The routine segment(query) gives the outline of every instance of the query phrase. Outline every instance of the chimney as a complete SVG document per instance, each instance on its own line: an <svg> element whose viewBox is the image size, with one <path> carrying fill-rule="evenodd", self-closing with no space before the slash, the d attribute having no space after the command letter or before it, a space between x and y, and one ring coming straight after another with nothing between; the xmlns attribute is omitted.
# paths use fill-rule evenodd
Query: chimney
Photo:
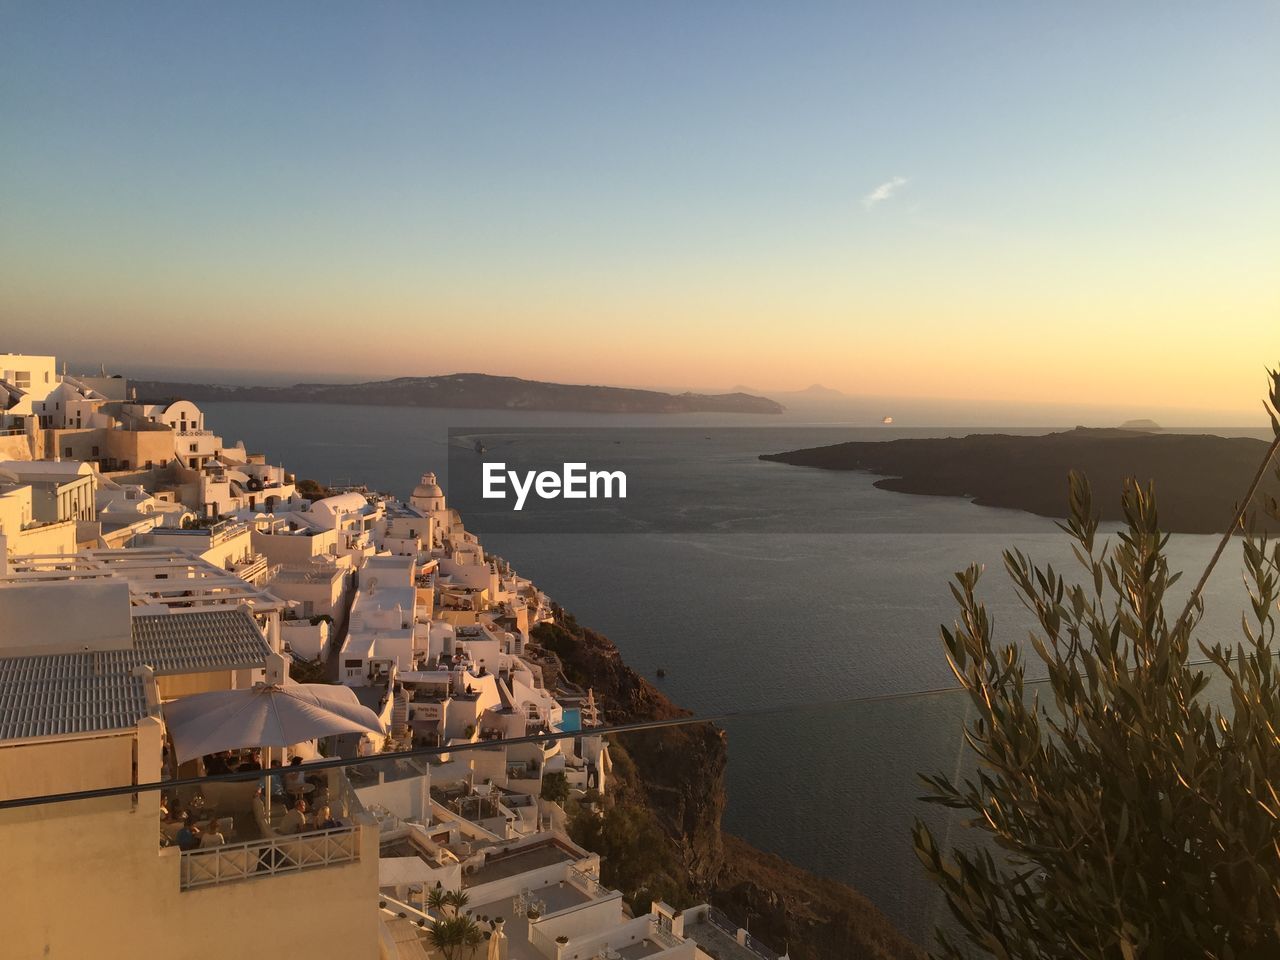
<svg viewBox="0 0 1280 960"><path fill-rule="evenodd" d="M282 686L287 672L286 659L278 653L273 653L265 660L265 681L268 686Z"/></svg>

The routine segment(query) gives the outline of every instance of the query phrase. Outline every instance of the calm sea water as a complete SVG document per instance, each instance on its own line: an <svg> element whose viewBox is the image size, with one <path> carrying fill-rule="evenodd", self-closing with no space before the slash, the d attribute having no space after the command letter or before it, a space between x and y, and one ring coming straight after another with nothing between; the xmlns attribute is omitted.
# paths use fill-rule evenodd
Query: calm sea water
<svg viewBox="0 0 1280 960"><path fill-rule="evenodd" d="M1050 520L947 498L909 496L876 490L869 475L822 471L761 462L758 454L836 441L973 433L967 429L842 428L775 418L605 416L306 405L207 404L210 426L306 477L329 482L352 481L406 497L423 471L447 472L450 428L466 428L495 452L523 427L547 428L540 442L553 460L560 442L568 457L583 430L614 429L620 446L643 439L647 484L670 492L644 501L653 522L630 523L625 533L485 533L484 542L590 626L612 637L631 666L658 682L675 701L705 715L780 707L767 715L729 719L728 829L766 850L861 889L908 934L924 941L946 911L917 864L910 843L910 824L919 816L948 836L961 829L915 799L922 792L916 773L965 770L960 732L966 702L953 692L931 692L953 685L938 639L938 627L955 617L948 578L973 561L987 565L984 585L1000 639L1019 643L1028 623L999 566L1002 548L1017 547L1064 570L1073 564L1067 543ZM1236 637L1244 593L1235 551L1224 559L1209 586L1204 636ZM1175 566L1198 571L1213 549L1212 537L1179 536L1170 544ZM672 522L663 510L705 523Z"/></svg>

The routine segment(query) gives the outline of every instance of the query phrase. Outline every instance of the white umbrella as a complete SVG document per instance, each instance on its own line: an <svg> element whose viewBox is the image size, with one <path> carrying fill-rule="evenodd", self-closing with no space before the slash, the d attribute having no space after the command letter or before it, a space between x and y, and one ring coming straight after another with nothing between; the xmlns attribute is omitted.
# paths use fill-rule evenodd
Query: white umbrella
<svg viewBox="0 0 1280 960"><path fill-rule="evenodd" d="M371 732L385 735L385 727L373 711L360 704L351 688L341 685L291 684L282 685L258 684L248 689L209 692L187 696L163 706L164 721L180 763L193 758L222 751L250 747L286 747L304 741L338 734Z"/></svg>
<svg viewBox="0 0 1280 960"><path fill-rule="evenodd" d="M486 960L502 960L502 944L507 938L503 931L504 921L498 921L495 925L491 936L488 942L487 956Z"/></svg>

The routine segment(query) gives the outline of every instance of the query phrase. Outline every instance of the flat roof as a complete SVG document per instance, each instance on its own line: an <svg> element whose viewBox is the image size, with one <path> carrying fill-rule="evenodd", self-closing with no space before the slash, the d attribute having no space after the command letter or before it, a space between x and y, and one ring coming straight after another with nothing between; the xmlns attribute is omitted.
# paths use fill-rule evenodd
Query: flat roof
<svg viewBox="0 0 1280 960"><path fill-rule="evenodd" d="M495 850L491 848L486 851L485 863L470 874L464 876L463 887L473 887L514 876L533 870L559 863L576 863L582 855L570 849L553 837L546 840L508 851Z"/></svg>
<svg viewBox="0 0 1280 960"><path fill-rule="evenodd" d="M119 579L128 583L132 604L184 607L246 603L259 613L284 609L284 601L191 553L170 546L87 550L71 555L33 555L10 557L8 574L0 577L0 584L91 580L97 578Z"/></svg>

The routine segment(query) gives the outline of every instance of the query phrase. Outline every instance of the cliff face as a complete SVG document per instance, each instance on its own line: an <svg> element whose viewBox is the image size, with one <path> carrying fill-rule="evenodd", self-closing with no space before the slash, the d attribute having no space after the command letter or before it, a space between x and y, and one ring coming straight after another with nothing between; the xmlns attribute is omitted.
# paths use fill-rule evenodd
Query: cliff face
<svg viewBox="0 0 1280 960"><path fill-rule="evenodd" d="M628 897L649 890L693 902L708 900L780 952L786 949L794 960L842 958L919 958L924 954L894 928L865 897L845 885L819 877L722 832L727 746L724 732L708 723L615 736L610 742L615 761L610 795L617 804L636 804L660 826L662 851L643 850L661 862L664 855L684 872L679 894L637 879L638 889L625 889L635 874L614 877ZM573 684L593 688L607 725L691 716L624 663L615 644L566 615L558 625L541 625L533 630L534 641L556 656L543 659L544 678L551 687L558 673ZM641 852L614 849L603 854L635 857Z"/></svg>

